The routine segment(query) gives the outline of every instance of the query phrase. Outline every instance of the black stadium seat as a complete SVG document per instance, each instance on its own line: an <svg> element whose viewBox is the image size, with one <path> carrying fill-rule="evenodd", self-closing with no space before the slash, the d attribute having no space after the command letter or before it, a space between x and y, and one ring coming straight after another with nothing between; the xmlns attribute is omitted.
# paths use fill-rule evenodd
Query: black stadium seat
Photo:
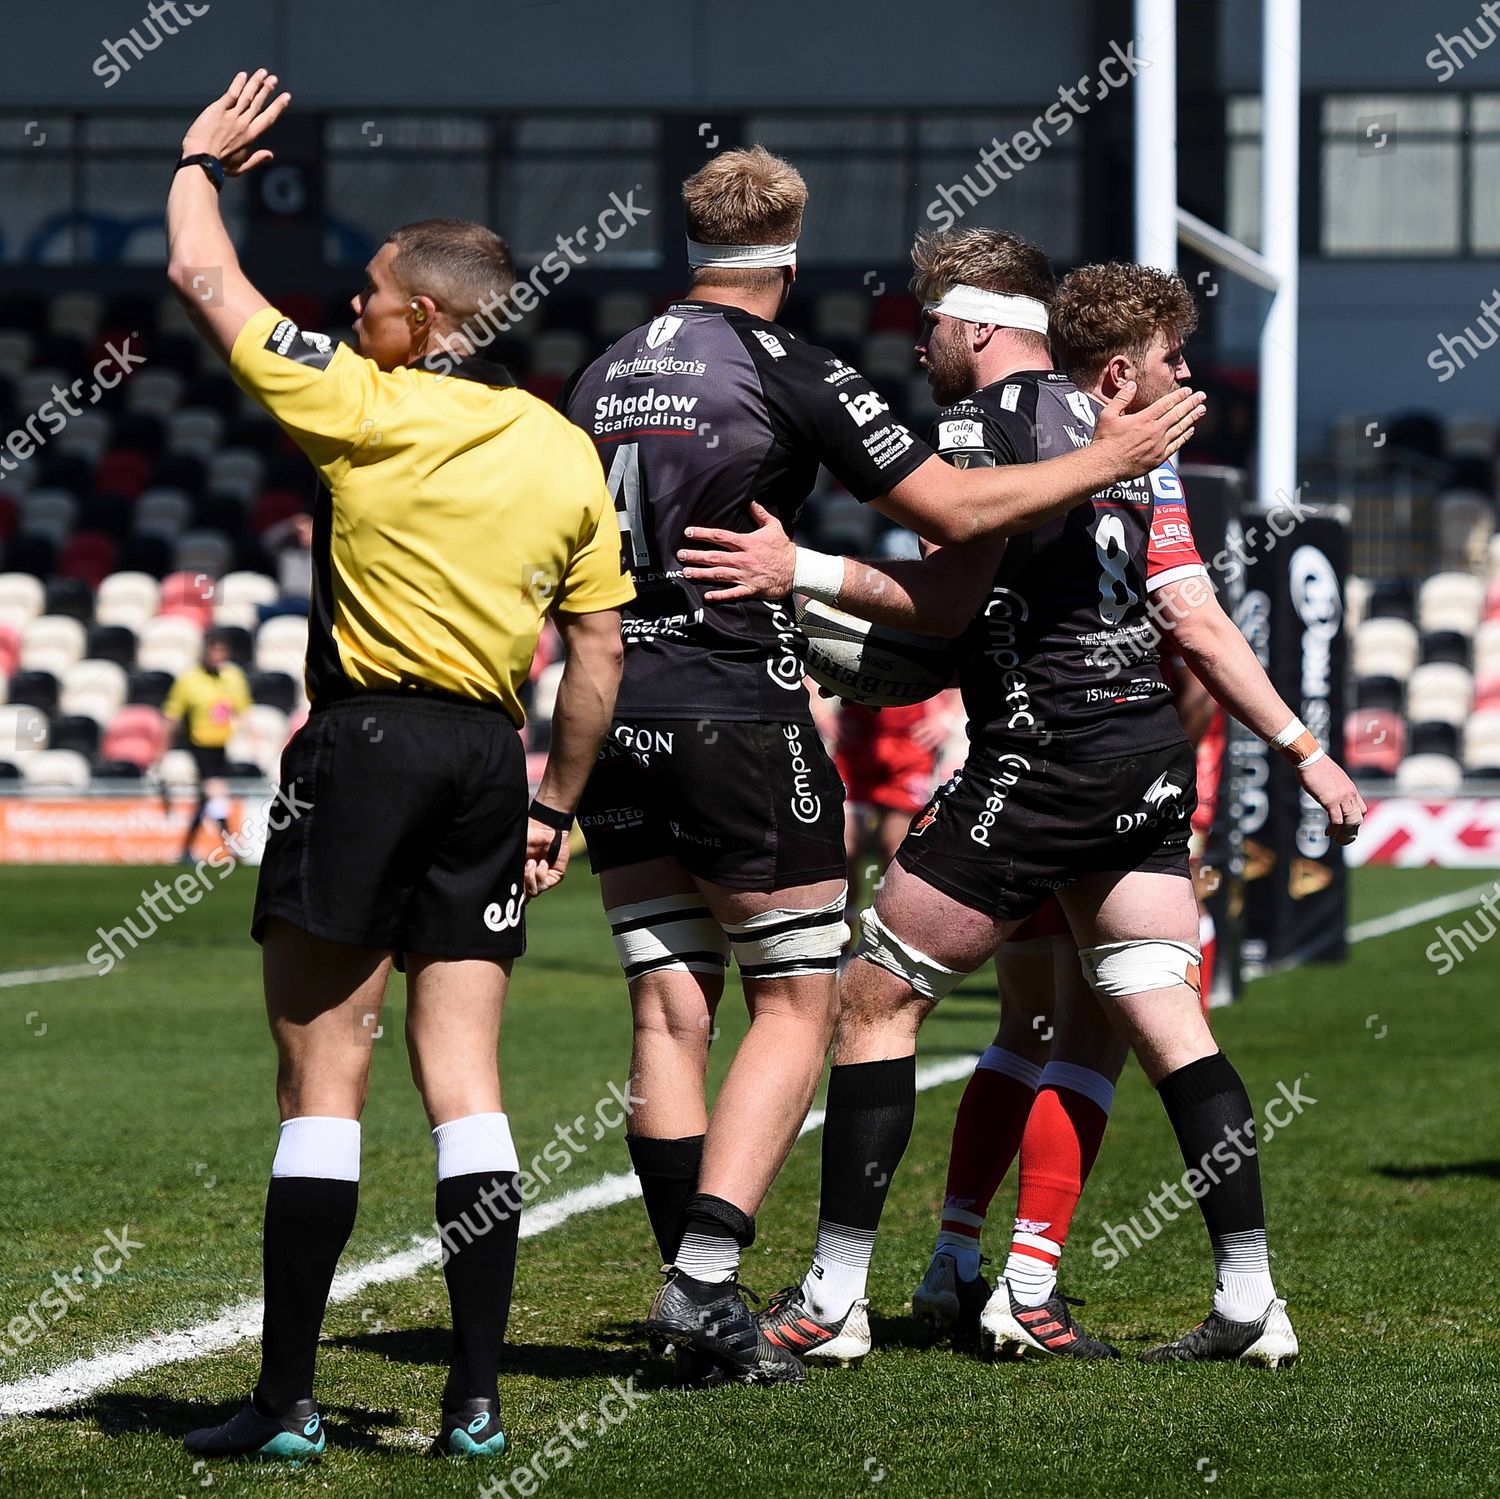
<svg viewBox="0 0 1500 1499"><path fill-rule="evenodd" d="M254 650L253 639L251 631L241 626L225 625L215 627L216 633L224 639L229 648L232 660L243 667L253 659Z"/></svg>
<svg viewBox="0 0 1500 1499"><path fill-rule="evenodd" d="M288 715L292 712L297 696L296 681L287 673L272 671L268 672L256 671L248 674L248 684L254 702L277 708Z"/></svg>
<svg viewBox="0 0 1500 1499"><path fill-rule="evenodd" d="M97 494L86 497L80 510L77 530L102 532L118 541L124 540L130 529L132 510L130 501L123 496L114 494Z"/></svg>
<svg viewBox="0 0 1500 1499"><path fill-rule="evenodd" d="M129 668L135 660L137 645L136 635L129 627L118 625L94 625L87 636L86 655L88 659L108 660Z"/></svg>
<svg viewBox="0 0 1500 1499"><path fill-rule="evenodd" d="M1415 614L1415 593L1413 583L1407 579L1384 579L1374 584L1366 610L1365 618L1397 618L1413 621Z"/></svg>
<svg viewBox="0 0 1500 1499"><path fill-rule="evenodd" d="M1425 664L1437 662L1470 666L1470 639L1458 631L1443 630L1429 633L1421 637L1421 661Z"/></svg>
<svg viewBox="0 0 1500 1499"><path fill-rule="evenodd" d="M1396 678L1385 676L1371 676L1358 681L1356 688L1356 707L1361 710L1386 711L1401 713L1404 701L1404 685Z"/></svg>
<svg viewBox="0 0 1500 1499"><path fill-rule="evenodd" d="M46 457L38 477L38 487L57 488L65 489L81 500L91 493L94 467L90 461L81 457L54 453Z"/></svg>
<svg viewBox="0 0 1500 1499"><path fill-rule="evenodd" d="M95 779L113 781L140 781L142 777L141 768L131 762L118 760L108 761L101 760L95 763L93 771Z"/></svg>
<svg viewBox="0 0 1500 1499"><path fill-rule="evenodd" d="M74 750L91 759L98 753L100 739L100 727L93 718L86 716L64 716L51 719L49 741L49 747L56 750Z"/></svg>
<svg viewBox="0 0 1500 1499"><path fill-rule="evenodd" d="M0 781L19 782L22 778L22 770L16 763L6 760L0 760Z"/></svg>
<svg viewBox="0 0 1500 1499"><path fill-rule="evenodd" d="M50 715L55 712L60 690L58 680L51 672L39 670L21 670L11 678L8 693L8 701L13 704L21 704L35 707Z"/></svg>
<svg viewBox="0 0 1500 1499"><path fill-rule="evenodd" d="M1412 724L1409 731L1407 751L1408 755L1425 754L1439 754L1458 760L1460 748L1460 734L1456 726L1441 721L1427 721Z"/></svg>
<svg viewBox="0 0 1500 1499"><path fill-rule="evenodd" d="M165 440L163 423L157 417L144 413L127 413L117 418L112 429L112 447L142 453L154 458L161 453Z"/></svg>
<svg viewBox="0 0 1500 1499"><path fill-rule="evenodd" d="M46 590L44 612L49 615L59 615L71 617L87 625L92 620L94 605L93 594L88 584L80 578L68 577L56 577L49 583Z"/></svg>
<svg viewBox="0 0 1500 1499"><path fill-rule="evenodd" d="M35 534L13 537L6 549L5 560L5 571L24 573L46 580L54 573L57 556L57 546L49 537Z"/></svg>
<svg viewBox="0 0 1500 1499"><path fill-rule="evenodd" d="M128 678L127 701L131 704L160 708L170 691L173 679L170 673L150 670L137 670L131 672Z"/></svg>
<svg viewBox="0 0 1500 1499"><path fill-rule="evenodd" d="M201 492L205 486L205 467L202 461L190 453L167 454L154 468L151 479L151 487L180 488L191 495Z"/></svg>
<svg viewBox="0 0 1500 1499"><path fill-rule="evenodd" d="M173 544L158 535L132 536L126 540L117 558L116 570L145 572L160 580L173 570Z"/></svg>

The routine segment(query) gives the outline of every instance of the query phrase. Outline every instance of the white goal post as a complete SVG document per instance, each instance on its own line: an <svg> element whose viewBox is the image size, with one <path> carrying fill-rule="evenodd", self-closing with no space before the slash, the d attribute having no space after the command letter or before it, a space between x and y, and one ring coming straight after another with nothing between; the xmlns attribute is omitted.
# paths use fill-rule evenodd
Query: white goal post
<svg viewBox="0 0 1500 1499"><path fill-rule="evenodd" d="M1300 135L1300 50L1301 0L1262 0L1262 66L1261 249L1256 252L1178 205L1176 15L1177 0L1135 0L1136 31L1142 57L1152 63L1135 78L1134 241L1136 261L1175 270L1179 240L1217 264L1268 290L1272 297L1261 329L1260 348L1256 502L1266 508L1296 492Z"/></svg>

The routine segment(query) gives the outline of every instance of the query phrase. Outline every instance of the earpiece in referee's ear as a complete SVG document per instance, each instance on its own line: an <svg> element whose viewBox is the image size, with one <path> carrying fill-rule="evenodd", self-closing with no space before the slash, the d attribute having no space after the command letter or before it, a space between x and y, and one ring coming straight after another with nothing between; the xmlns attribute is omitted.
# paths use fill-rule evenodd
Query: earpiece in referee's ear
<svg viewBox="0 0 1500 1499"><path fill-rule="evenodd" d="M419 324L427 322L427 315L425 310L419 301L414 300L409 304L414 314L414 321Z"/></svg>

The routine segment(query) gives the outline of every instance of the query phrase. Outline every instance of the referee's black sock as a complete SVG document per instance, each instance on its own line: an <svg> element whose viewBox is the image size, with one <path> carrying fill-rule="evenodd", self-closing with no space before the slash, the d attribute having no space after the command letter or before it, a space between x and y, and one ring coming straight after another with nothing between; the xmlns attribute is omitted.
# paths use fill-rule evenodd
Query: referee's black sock
<svg viewBox="0 0 1500 1499"><path fill-rule="evenodd" d="M1211 1241L1216 1269L1215 1310L1234 1321L1253 1321L1264 1312L1275 1295L1270 1273L1253 1109L1241 1078L1221 1051L1193 1062L1167 1075L1156 1087L1177 1136L1184 1163L1199 1181L1193 1186Z"/></svg>
<svg viewBox="0 0 1500 1499"><path fill-rule="evenodd" d="M646 1210L663 1262L669 1264L675 1261L681 1242L683 1209L695 1192L702 1158L704 1135L664 1139L627 1135L626 1142L635 1173L640 1181Z"/></svg>
<svg viewBox="0 0 1500 1499"><path fill-rule="evenodd" d="M261 1368L252 1401L262 1413L279 1417L298 1401L312 1398L317 1341L336 1265L354 1225L357 1210L360 1128L356 1120L324 1118L298 1118L284 1122L266 1202L263 1247L264 1298Z"/></svg>
<svg viewBox="0 0 1500 1499"><path fill-rule="evenodd" d="M520 1220L519 1175L516 1171L490 1172L452 1176L437 1183L436 1208L453 1330L450 1370L443 1398L444 1409L453 1409L467 1399L498 1399L498 1369L512 1298Z"/></svg>
<svg viewBox="0 0 1500 1499"><path fill-rule="evenodd" d="M906 1058L833 1066L830 1073L822 1148L822 1181L817 1245L811 1267L802 1287L805 1299L816 1317L841 1318L864 1293L878 1226L893 1177L909 1141L915 1114L915 1054Z"/></svg>
<svg viewBox="0 0 1500 1499"><path fill-rule="evenodd" d="M451 1410L470 1399L498 1400L498 1369L512 1299L520 1221L519 1164L505 1113L474 1114L437 1126L433 1132L437 1153L436 1213L453 1329L452 1357L443 1399L444 1410Z"/></svg>

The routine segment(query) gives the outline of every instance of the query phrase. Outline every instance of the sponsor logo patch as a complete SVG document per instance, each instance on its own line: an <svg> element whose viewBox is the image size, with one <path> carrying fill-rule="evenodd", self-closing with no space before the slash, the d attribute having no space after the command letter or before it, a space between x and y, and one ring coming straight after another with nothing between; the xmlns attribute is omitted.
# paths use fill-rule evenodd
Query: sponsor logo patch
<svg viewBox="0 0 1500 1499"><path fill-rule="evenodd" d="M281 319L263 347L267 350L297 363L323 370L328 368L336 348L334 341L328 336L320 333L303 331L290 319Z"/></svg>
<svg viewBox="0 0 1500 1499"><path fill-rule="evenodd" d="M970 420L940 421L938 429L940 449L970 449L981 448L985 445L981 423Z"/></svg>
<svg viewBox="0 0 1500 1499"><path fill-rule="evenodd" d="M774 359L782 359L786 358L786 350L778 338L762 330L755 330L754 335L758 341Z"/></svg>

